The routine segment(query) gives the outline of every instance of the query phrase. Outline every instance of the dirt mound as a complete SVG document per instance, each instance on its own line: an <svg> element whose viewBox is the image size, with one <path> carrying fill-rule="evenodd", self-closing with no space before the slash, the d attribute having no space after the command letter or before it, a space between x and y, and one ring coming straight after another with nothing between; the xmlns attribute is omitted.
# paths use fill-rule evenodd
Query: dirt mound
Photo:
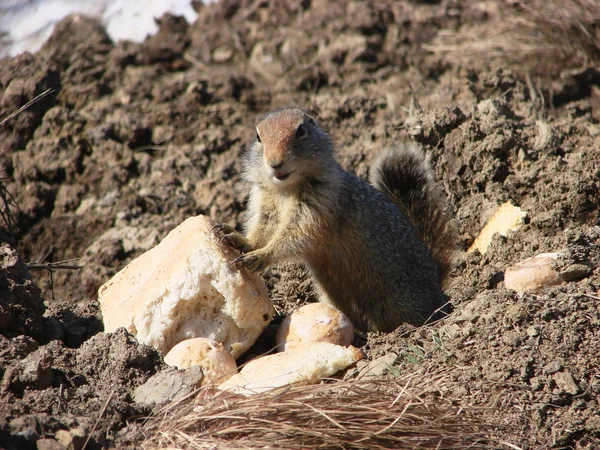
<svg viewBox="0 0 600 450"><path fill-rule="evenodd" d="M414 374L415 389L434 399L459 398L464 406L492 406L485 419L504 425L495 437L523 448L556 447L599 448L600 427L596 412L599 384L594 361L600 345L598 330L600 215L600 78L593 40L569 42L578 52L561 52L548 61L546 47L529 45L547 41L556 46L556 34L546 28L554 19L583 39L586 34L568 27L577 22L592 37L598 29L594 13L574 21L567 13L587 2L570 0L559 15L534 22L534 6L525 11L513 2L388 2L264 1L242 0L201 6L196 24L167 15L160 19L160 32L140 44L111 42L97 22L78 16L65 19L39 52L2 60L0 67L0 121L40 94L44 98L0 125L0 178L12 196L7 199L16 220L12 232L17 243L2 244L0 252L0 371L3 375L0 426L0 442L9 448L35 448L39 438L55 438L59 429L87 437L106 403L89 448L131 444L126 420L149 412L148 407L134 403L131 392L160 368L160 356L123 333L103 334L96 289L134 258L148 249L189 216L200 214L240 227L247 191L241 180L241 154L254 135L254 124L260 115L277 107L297 105L312 111L335 140L340 164L365 178L379 150L411 137L429 152L461 233L461 248L467 249L497 205L509 200L528 212L526 224L504 238L497 236L486 254L462 254L450 276L448 290L456 311L440 324L416 330L405 326L392 334L363 336L370 359L392 351L401 355L394 371ZM504 288L503 273L507 266L544 251L563 251L560 270L585 267L564 284L539 295L519 295ZM272 268L265 280L281 314L315 298L305 271L296 264ZM532 20L512 37L527 45L529 58L505 57L510 49L502 45L494 51L465 51L464 43L516 24L523 18ZM81 269L38 269L40 264L70 261ZM418 384L418 373L426 373L439 381L429 387Z"/></svg>

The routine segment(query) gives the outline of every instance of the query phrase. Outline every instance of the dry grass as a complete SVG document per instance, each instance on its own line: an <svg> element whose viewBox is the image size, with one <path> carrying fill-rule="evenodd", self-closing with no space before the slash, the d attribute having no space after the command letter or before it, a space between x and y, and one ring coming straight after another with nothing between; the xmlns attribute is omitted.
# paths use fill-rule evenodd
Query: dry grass
<svg viewBox="0 0 600 450"><path fill-rule="evenodd" d="M324 382L318 385L292 386L266 394L244 397L228 392L217 391L210 387L203 388L194 400L188 399L160 410L146 423L144 449L156 449L170 447L190 449L374 449L403 449L407 448L434 449L502 448L491 443L488 432L498 428L482 421L484 408L460 408L448 399L436 401L426 400L407 387L411 381L382 379L378 380Z"/></svg>
<svg viewBox="0 0 600 450"><path fill-rule="evenodd" d="M544 72L540 75L566 68L574 68L596 63L600 61L600 0L535 0L527 2L507 2L510 6L504 5L495 19L488 22L454 31L447 30L440 32L432 44L423 46L433 52L450 54L462 62L482 60L518 67L523 71L535 74L540 70Z"/></svg>
<svg viewBox="0 0 600 450"><path fill-rule="evenodd" d="M1 177L0 179L0 217L4 223L7 232L11 234L14 232L15 226L15 218L11 210L11 201L12 197L10 193L6 188Z"/></svg>

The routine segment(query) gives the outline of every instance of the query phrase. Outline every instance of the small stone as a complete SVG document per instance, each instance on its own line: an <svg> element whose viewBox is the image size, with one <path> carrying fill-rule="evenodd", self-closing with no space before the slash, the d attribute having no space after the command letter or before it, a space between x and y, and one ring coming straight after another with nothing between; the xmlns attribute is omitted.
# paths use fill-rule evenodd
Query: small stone
<svg viewBox="0 0 600 450"><path fill-rule="evenodd" d="M68 431L66 430L61 430L57 431L55 435L55 439L63 446L68 450L81 450L86 440L87 436L84 430L80 428L75 428Z"/></svg>
<svg viewBox="0 0 600 450"><path fill-rule="evenodd" d="M214 62L219 63L226 62L232 59L233 55L233 51L230 47L226 46L221 46L214 50L212 58Z"/></svg>
<svg viewBox="0 0 600 450"><path fill-rule="evenodd" d="M198 366L194 366L187 369L179 371L174 369L169 369L161 371L153 376L144 384L136 388L134 392L134 401L138 403L149 404L159 404L181 398L189 394L201 385L203 378L202 369Z"/></svg>
<svg viewBox="0 0 600 450"><path fill-rule="evenodd" d="M387 373L391 370L398 359L398 355L392 352L375 359L366 364L360 371L357 378L370 377L378 377L382 376Z"/></svg>
<svg viewBox="0 0 600 450"><path fill-rule="evenodd" d="M560 361L554 360L545 365L543 371L547 374L551 374L556 373L562 370L563 368L563 363L562 365Z"/></svg>
<svg viewBox="0 0 600 450"><path fill-rule="evenodd" d="M527 332L526 330L528 336L531 337L537 337L540 333L538 327L534 326L530 326L529 328L528 326Z"/></svg>
<svg viewBox="0 0 600 450"><path fill-rule="evenodd" d="M580 280L587 277L592 273L592 269L588 266L583 264L572 264L562 271L560 275L564 281L568 282Z"/></svg>
<svg viewBox="0 0 600 450"><path fill-rule="evenodd" d="M559 372L554 375L554 379L558 388L563 391L572 395L578 395L581 391L580 387L579 387L574 378L570 373L565 371L566 372Z"/></svg>
<svg viewBox="0 0 600 450"><path fill-rule="evenodd" d="M65 447L55 440L53 439L47 438L43 438L45 439L40 439L36 442L37 450L65 450Z"/></svg>
<svg viewBox="0 0 600 450"><path fill-rule="evenodd" d="M521 292L538 293L545 289L562 283L562 279L554 267L555 263L562 255L561 253L543 253L534 257L526 259L507 268L504 277L505 288Z"/></svg>
<svg viewBox="0 0 600 450"><path fill-rule="evenodd" d="M31 443L35 442L39 439L39 435L37 431L33 428L32 427L28 427L16 433L16 435L21 437L22 438L26 441Z"/></svg>
<svg viewBox="0 0 600 450"><path fill-rule="evenodd" d="M518 345L519 345L520 341L521 341L520 337L519 332L515 331L507 331L502 335L502 339L504 343L508 346L514 347Z"/></svg>
<svg viewBox="0 0 600 450"><path fill-rule="evenodd" d="M43 390L51 386L53 358L49 351L45 348L40 348L12 366L7 369L2 380L1 389L3 393L9 391L21 396L25 389Z"/></svg>
<svg viewBox="0 0 600 450"><path fill-rule="evenodd" d="M539 377L532 377L530 380L531 387L533 391L538 391L542 390L544 385L542 381Z"/></svg>

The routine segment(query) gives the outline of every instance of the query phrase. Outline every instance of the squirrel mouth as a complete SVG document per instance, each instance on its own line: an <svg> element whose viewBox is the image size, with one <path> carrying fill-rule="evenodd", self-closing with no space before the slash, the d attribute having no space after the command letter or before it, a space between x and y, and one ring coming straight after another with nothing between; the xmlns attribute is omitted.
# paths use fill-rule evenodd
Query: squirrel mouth
<svg viewBox="0 0 600 450"><path fill-rule="evenodd" d="M286 180L291 174L291 172L285 173L280 173L278 172L274 174L274 176L275 178L280 181Z"/></svg>

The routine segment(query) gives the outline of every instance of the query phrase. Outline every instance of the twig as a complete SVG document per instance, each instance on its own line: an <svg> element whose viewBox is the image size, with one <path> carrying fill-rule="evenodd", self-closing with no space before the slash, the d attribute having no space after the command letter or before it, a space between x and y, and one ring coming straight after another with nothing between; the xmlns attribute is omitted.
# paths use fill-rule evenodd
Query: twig
<svg viewBox="0 0 600 450"><path fill-rule="evenodd" d="M115 390L113 389L107 399L96 421L85 442L81 449L81 450L85 450L86 447L97 427L102 417L106 411L109 404L114 394Z"/></svg>
<svg viewBox="0 0 600 450"><path fill-rule="evenodd" d="M203 71L208 71L209 67L190 54L185 52L183 56L184 60L185 60L189 62L197 68Z"/></svg>
<svg viewBox="0 0 600 450"><path fill-rule="evenodd" d="M50 88L44 91L28 102L13 113L1 121L0 122L0 127L6 122L18 115L20 113L51 93L54 92L54 89Z"/></svg>
<svg viewBox="0 0 600 450"><path fill-rule="evenodd" d="M44 263L29 263L25 265L30 269L41 269L50 271L62 269L65 270L77 270L83 268L84 266L69 264L67 264L78 260L79 258L72 259L54 262Z"/></svg>

